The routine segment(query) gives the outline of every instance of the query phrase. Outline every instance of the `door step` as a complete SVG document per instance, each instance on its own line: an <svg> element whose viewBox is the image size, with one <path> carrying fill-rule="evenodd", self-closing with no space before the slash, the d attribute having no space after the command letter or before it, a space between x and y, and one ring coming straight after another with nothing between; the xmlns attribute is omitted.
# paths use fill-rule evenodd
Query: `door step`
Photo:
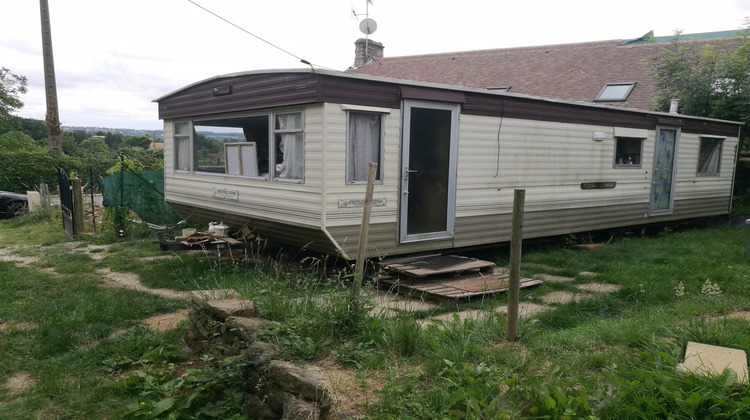
<svg viewBox="0 0 750 420"><path fill-rule="evenodd" d="M510 283L509 275L506 269L498 268L494 263L473 258L455 255L432 255L428 256L385 260L380 263L381 274L378 278L379 287L396 293L408 295L417 298L428 298L440 300L461 300L481 296L490 295L507 291ZM542 284L542 280L527 279L521 278L519 287L526 288Z"/></svg>

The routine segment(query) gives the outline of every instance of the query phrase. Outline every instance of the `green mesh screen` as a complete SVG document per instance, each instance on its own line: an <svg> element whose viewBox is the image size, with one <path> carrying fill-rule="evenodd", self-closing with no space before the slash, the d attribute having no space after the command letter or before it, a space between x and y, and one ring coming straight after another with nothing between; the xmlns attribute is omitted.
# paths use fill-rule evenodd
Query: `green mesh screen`
<svg viewBox="0 0 750 420"><path fill-rule="evenodd" d="M178 223L182 219L164 200L164 177L163 170L149 170L138 172L125 171L105 177L101 182L103 189L103 203L104 207L113 206L126 206L139 215L145 222L160 225L168 225Z"/></svg>

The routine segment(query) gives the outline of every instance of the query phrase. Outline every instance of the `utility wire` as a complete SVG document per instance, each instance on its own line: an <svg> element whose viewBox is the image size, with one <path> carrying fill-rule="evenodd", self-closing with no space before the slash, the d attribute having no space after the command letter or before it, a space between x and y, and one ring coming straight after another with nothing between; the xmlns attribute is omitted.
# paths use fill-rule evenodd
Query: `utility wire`
<svg viewBox="0 0 750 420"><path fill-rule="evenodd" d="M254 34L247 30L223 17L212 11L200 5L192 0L186 0L189 2L199 8L223 21L261 41L291 56L297 59L305 64L313 65L306 60L288 51L281 47L276 45L271 42L264 39L259 36ZM332 70L324 66L319 65L315 64L315 66Z"/></svg>

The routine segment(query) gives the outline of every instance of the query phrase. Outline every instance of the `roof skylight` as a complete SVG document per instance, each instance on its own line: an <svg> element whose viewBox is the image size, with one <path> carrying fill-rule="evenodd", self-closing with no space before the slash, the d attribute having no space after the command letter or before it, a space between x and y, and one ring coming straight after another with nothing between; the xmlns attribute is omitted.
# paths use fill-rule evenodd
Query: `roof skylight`
<svg viewBox="0 0 750 420"><path fill-rule="evenodd" d="M605 102L626 101L636 84L635 81L631 83L606 83L593 102Z"/></svg>

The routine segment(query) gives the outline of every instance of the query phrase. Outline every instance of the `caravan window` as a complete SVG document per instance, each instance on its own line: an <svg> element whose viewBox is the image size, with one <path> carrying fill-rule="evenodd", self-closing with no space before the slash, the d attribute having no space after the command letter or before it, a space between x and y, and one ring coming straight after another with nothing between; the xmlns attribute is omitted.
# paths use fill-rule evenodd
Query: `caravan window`
<svg viewBox="0 0 750 420"><path fill-rule="evenodd" d="M279 179L302 180L304 173L304 150L303 139L302 116L300 112L275 114L274 132L276 151L275 164L276 175Z"/></svg>
<svg viewBox="0 0 750 420"><path fill-rule="evenodd" d="M383 139L383 114L379 113L359 112L349 111L347 123L347 143L346 182L351 184L367 182L369 162L374 162L378 164L378 170L376 174L376 181L382 181L383 165L382 157Z"/></svg>
<svg viewBox="0 0 750 420"><path fill-rule="evenodd" d="M195 158L196 172L250 176L268 178L268 148L269 130L268 115L253 116L225 118L194 121L193 137L195 145Z"/></svg>
<svg viewBox="0 0 750 420"><path fill-rule="evenodd" d="M723 143L723 138L701 137L700 140L700 146L698 159L697 174L700 175L719 175L721 160L721 151Z"/></svg>
<svg viewBox="0 0 750 420"><path fill-rule="evenodd" d="M304 166L303 141L303 117L301 112L274 113L204 119L175 123L175 150L174 161L176 170L192 171L203 174L217 174L239 176L269 180L290 180L298 182L303 179Z"/></svg>
<svg viewBox="0 0 750 420"><path fill-rule="evenodd" d="M187 171L191 170L191 160L192 150L190 140L190 122L179 122L174 124L174 146L175 150L174 159L175 170L183 171Z"/></svg>
<svg viewBox="0 0 750 420"><path fill-rule="evenodd" d="M615 137L615 153L614 168L641 168L642 153L643 145L643 138Z"/></svg>

